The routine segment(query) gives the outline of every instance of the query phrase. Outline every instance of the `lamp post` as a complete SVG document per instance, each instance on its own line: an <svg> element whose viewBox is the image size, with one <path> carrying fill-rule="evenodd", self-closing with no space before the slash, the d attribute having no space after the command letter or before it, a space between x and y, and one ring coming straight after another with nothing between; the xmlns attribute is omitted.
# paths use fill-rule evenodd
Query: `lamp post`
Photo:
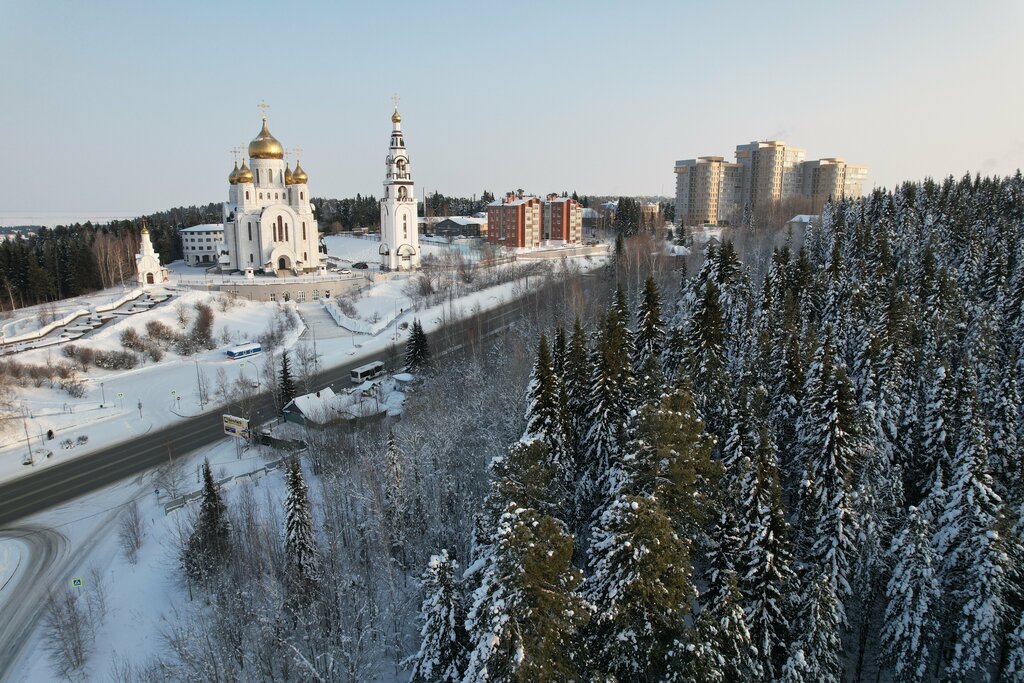
<svg viewBox="0 0 1024 683"><path fill-rule="evenodd" d="M243 363L247 363L251 365L254 369L256 375L257 381L257 388L258 392L261 391L261 380L259 370L257 366L250 360L246 359L243 359ZM244 372L243 375L244 378Z"/></svg>
<svg viewBox="0 0 1024 683"><path fill-rule="evenodd" d="M196 369L197 381L197 391L199 406L201 410L204 403L203 396L203 389L198 366L198 360L193 358L195 365Z"/></svg>
<svg viewBox="0 0 1024 683"><path fill-rule="evenodd" d="M101 404L105 404L105 395L104 384L105 383L101 382Z"/></svg>
<svg viewBox="0 0 1024 683"><path fill-rule="evenodd" d="M28 463L34 466L34 462L31 449L30 437L27 426L27 408L23 403L22 408L23 425L25 431Z"/></svg>

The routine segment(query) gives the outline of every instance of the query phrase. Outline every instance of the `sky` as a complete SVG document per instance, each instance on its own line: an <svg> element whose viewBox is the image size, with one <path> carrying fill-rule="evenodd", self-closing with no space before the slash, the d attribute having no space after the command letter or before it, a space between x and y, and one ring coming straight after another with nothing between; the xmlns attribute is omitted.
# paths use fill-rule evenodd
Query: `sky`
<svg viewBox="0 0 1024 683"><path fill-rule="evenodd" d="M397 92L416 190L463 196L516 189L610 195L674 195L674 160L706 155L732 156L737 143L777 138L807 150L807 159L836 156L869 166L868 187L949 175L1013 173L1024 157L1024 95L1020 69L1024 62L1024 3L1014 0L975 2L617 2L280 2L75 2L0 0L0 212L142 212L226 200L232 147L244 147L260 130L260 100L268 102L269 129L289 149L299 146L313 196L381 195L393 97Z"/></svg>

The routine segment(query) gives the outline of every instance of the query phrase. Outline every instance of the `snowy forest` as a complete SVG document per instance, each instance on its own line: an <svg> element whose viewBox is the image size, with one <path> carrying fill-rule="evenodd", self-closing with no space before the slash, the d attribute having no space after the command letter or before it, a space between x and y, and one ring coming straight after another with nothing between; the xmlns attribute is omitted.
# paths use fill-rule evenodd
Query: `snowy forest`
<svg viewBox="0 0 1024 683"><path fill-rule="evenodd" d="M249 487L227 505L208 475L203 505L180 533L181 581L195 594L158 661L125 665L125 680L700 681L1024 681L1024 515L1020 359L1024 338L1024 178L1015 177L928 181L826 205L818 224L760 256L748 236L743 254L726 240L693 259L689 274L668 258L650 258L650 235L636 235L602 274L546 281L528 297L529 316L506 334L468 345L463 353L432 359L422 337L408 355L422 377L401 420L358 429L310 431L308 452L289 469L286 501L264 500Z"/></svg>

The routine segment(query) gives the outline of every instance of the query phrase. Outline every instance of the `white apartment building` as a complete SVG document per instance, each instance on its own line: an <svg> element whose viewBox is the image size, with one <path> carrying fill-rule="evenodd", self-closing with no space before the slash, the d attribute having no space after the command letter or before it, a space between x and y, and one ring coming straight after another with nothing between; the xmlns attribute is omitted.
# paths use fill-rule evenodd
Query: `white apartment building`
<svg viewBox="0 0 1024 683"><path fill-rule="evenodd" d="M868 170L866 166L847 164L843 159L836 157L805 161L806 150L790 146L778 139L738 145L735 151L736 161L732 163L719 156L706 156L676 162L674 169L676 176L676 218L682 225L725 224L741 214L745 207L776 203L792 197L805 197L811 199L816 211L830 198L862 196Z"/></svg>
<svg viewBox="0 0 1024 683"><path fill-rule="evenodd" d="M205 224L179 230L182 241L183 260L190 266L213 266L218 264L221 251L224 250L224 235L223 224Z"/></svg>

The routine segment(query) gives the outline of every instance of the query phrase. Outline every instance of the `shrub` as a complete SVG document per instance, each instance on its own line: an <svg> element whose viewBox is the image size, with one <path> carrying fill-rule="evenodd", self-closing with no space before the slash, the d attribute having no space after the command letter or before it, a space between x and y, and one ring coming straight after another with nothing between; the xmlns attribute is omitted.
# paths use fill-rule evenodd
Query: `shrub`
<svg viewBox="0 0 1024 683"><path fill-rule="evenodd" d="M145 351L145 342L139 333L133 328L127 328L120 334L120 344L126 349L137 351Z"/></svg>
<svg viewBox="0 0 1024 683"><path fill-rule="evenodd" d="M162 322L157 320L152 320L146 323L146 332L147 336L154 340L161 342L169 343L173 341L177 335L174 329Z"/></svg>

